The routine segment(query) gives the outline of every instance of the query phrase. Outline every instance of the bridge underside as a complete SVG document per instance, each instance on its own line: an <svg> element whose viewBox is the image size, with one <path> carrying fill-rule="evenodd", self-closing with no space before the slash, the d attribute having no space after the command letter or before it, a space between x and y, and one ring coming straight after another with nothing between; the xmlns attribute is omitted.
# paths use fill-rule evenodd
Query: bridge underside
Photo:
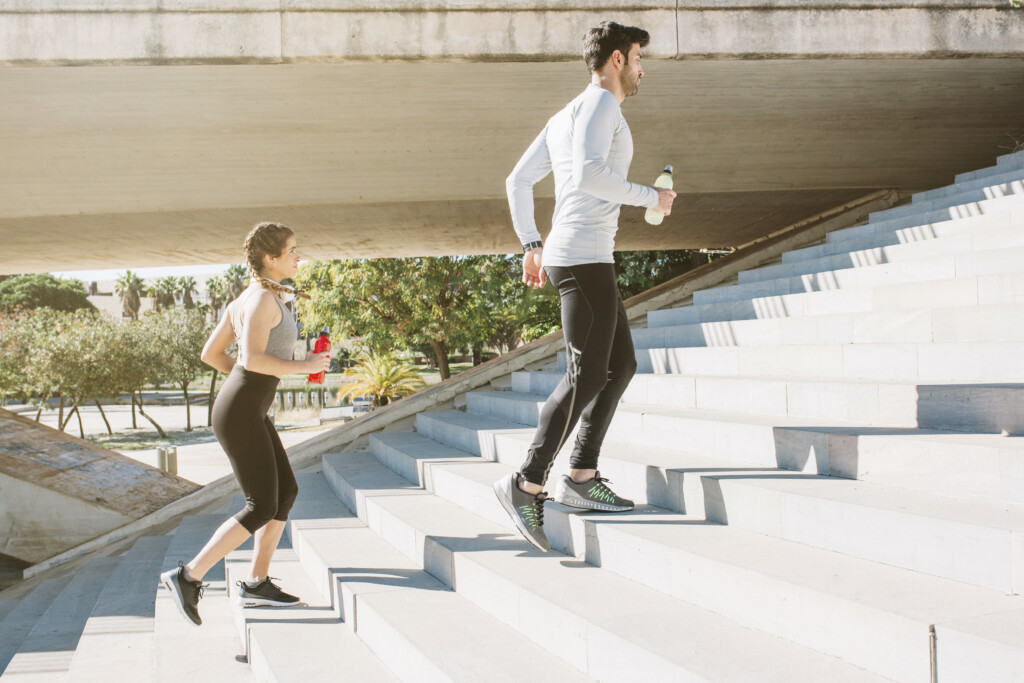
<svg viewBox="0 0 1024 683"><path fill-rule="evenodd" d="M503 61L477 60L362 61L266 63L19 65L0 66L0 238L4 247L0 273L239 261L243 235L254 222L275 219L296 227L305 257L324 258L517 252L504 195L504 178L548 117L583 88L589 76L578 61ZM623 207L618 247L623 250L737 246L881 188L915 191L952 182L953 174L992 163L1024 128L1024 60L1019 56L971 56L958 59L891 57L768 59L697 59L647 58L640 94L623 105L636 143L631 179L650 183L666 162L676 166L677 208L661 227L646 226L640 209ZM538 186L538 220L546 232L553 203L550 179Z"/></svg>

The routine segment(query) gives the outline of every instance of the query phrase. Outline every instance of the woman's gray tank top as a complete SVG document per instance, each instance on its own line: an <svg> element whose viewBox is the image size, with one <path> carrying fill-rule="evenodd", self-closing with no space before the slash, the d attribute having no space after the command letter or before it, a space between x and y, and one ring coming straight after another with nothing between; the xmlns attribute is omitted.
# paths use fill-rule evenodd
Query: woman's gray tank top
<svg viewBox="0 0 1024 683"><path fill-rule="evenodd" d="M285 360L292 360L296 341L298 337L297 319L291 311L276 295L274 300L281 307L282 317L280 323L270 330L265 351L269 355ZM236 326L236 319L229 307L228 313L238 346L238 363L244 365L245 359L245 351L242 341L245 322L243 321L241 327ZM242 299L241 295L231 306L235 306Z"/></svg>

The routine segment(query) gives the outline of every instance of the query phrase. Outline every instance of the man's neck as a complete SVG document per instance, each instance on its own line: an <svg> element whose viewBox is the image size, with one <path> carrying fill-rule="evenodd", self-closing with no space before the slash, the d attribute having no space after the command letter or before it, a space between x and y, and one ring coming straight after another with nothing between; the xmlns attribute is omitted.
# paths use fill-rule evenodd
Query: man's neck
<svg viewBox="0 0 1024 683"><path fill-rule="evenodd" d="M624 100L624 96L620 79L618 78L618 74L613 71L607 70L592 72L592 83L612 93L616 99L620 106Z"/></svg>

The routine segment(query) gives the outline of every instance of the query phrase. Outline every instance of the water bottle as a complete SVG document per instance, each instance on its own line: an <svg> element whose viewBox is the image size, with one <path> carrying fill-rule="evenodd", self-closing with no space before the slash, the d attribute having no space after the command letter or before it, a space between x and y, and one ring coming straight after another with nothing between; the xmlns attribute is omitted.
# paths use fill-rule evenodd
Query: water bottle
<svg viewBox="0 0 1024 683"><path fill-rule="evenodd" d="M330 350L331 346L328 335L328 331L325 327L321 332L314 345L313 353L322 353ZM317 373L312 373L308 375L308 382L314 384L323 384L326 372L322 371Z"/></svg>
<svg viewBox="0 0 1024 683"><path fill-rule="evenodd" d="M673 166L667 165L664 170L658 177L654 183L654 187L660 189L672 189L673 185ZM660 225L664 219L664 214L655 208L648 208L645 214L645 218L646 222L652 225Z"/></svg>

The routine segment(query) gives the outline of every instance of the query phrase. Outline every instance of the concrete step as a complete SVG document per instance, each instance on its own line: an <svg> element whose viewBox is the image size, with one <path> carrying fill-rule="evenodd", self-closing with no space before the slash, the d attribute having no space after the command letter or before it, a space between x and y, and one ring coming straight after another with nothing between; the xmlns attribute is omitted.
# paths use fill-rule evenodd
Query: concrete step
<svg viewBox="0 0 1024 683"><path fill-rule="evenodd" d="M0 672L4 671L22 644L29 635L41 617L49 608L70 580L70 575L44 580L27 595L16 602L0 622L0 632L3 636L0 640Z"/></svg>
<svg viewBox="0 0 1024 683"><path fill-rule="evenodd" d="M170 536L155 536L140 538L121 560L100 593L86 624L71 661L69 680L102 683L113 680L124 681L138 681L153 680L154 642L154 609L157 584L155 578L159 572L171 540Z"/></svg>
<svg viewBox="0 0 1024 683"><path fill-rule="evenodd" d="M923 211L909 215L878 221L873 221L864 225L833 231L826 235L826 242L840 242L867 235L889 232L902 229L913 228L925 235L933 224L972 216L993 215L1006 212L1017 211L1024 206L1024 195L1012 194L1007 196L966 203L943 208Z"/></svg>
<svg viewBox="0 0 1024 683"><path fill-rule="evenodd" d="M979 680L998 681L1024 681L1024 649L1020 646L1024 637L1024 609L1018 609L936 625L937 641L942 643L937 659L938 680L945 682L968 683ZM978 678L978 662L983 662L985 667L985 678Z"/></svg>
<svg viewBox="0 0 1024 683"><path fill-rule="evenodd" d="M695 306L811 292L868 288L895 284L925 282L1005 272L1021 272L1020 260L1009 263L1003 258L1003 250L980 254L946 255L906 262L888 263L864 267L854 267L718 287L694 292L693 302ZM1017 252L1015 256L1024 258L1024 247L1004 250Z"/></svg>
<svg viewBox="0 0 1024 683"><path fill-rule="evenodd" d="M256 680L284 683L334 680L342 672L349 681L392 681L397 680L385 664L379 660L334 611L330 597L323 595L301 564L293 549L279 549L274 556L271 572L278 580L282 588L302 598L302 602L295 606L284 608L245 608L233 603L237 580L243 580L248 576L252 550L233 552L226 560L227 582L240 638L245 645L248 663Z"/></svg>
<svg viewBox="0 0 1024 683"><path fill-rule="evenodd" d="M959 277L925 282L878 285L868 288L809 292L753 298L712 304L695 305L651 311L647 316L648 327L660 327L707 322L793 317L808 317L846 313L866 314L889 311L924 310L951 307L981 306L1024 302L1024 273L1011 271L1003 274Z"/></svg>
<svg viewBox="0 0 1024 683"><path fill-rule="evenodd" d="M803 379L814 380L864 379L884 381L914 381L923 385L997 383L1015 383L1024 381L1024 349L1021 341L887 344L818 344L773 346L691 347L636 349L638 373L675 374L702 376ZM555 370L564 370L564 353L559 352Z"/></svg>
<svg viewBox="0 0 1024 683"><path fill-rule="evenodd" d="M741 411L753 414L811 418L870 426L909 427L991 433L1024 434L1024 385L994 385L972 384L944 386L919 385L915 382L856 380L835 381L770 378L637 374L621 398L625 404L659 404L667 407L690 408L713 411ZM540 407L562 379L563 373L555 371L515 373L511 391L477 391L466 394L469 412L488 414L529 425L536 425ZM521 400L535 404L538 410L534 415L515 403Z"/></svg>
<svg viewBox="0 0 1024 683"><path fill-rule="evenodd" d="M62 591L53 600L45 612L41 615L8 664L0 678L4 681L45 681L66 680L75 649L99 595L112 573L120 563L120 557L99 557L91 560L75 572Z"/></svg>
<svg viewBox="0 0 1024 683"><path fill-rule="evenodd" d="M1024 303L887 311L873 313L840 313L828 315L721 321L657 327L635 328L632 332L634 346L639 349L686 347L765 346L819 344L840 344L958 342L970 341L987 342L1024 340Z"/></svg>
<svg viewBox="0 0 1024 683"><path fill-rule="evenodd" d="M927 239L904 241L902 235L895 233L880 235L877 239L863 238L842 243L826 243L795 252L789 258L778 263L740 272L736 280L741 284L855 268L867 268L884 264L913 262L923 259L985 251L1021 245L1020 228L1011 224L1011 213L957 221L956 229L948 232L942 229L947 224L939 224L935 236ZM983 227L971 227L983 222Z"/></svg>
<svg viewBox="0 0 1024 683"><path fill-rule="evenodd" d="M162 680L206 680L250 682L255 680L244 660L244 648L238 636L230 603L226 599L224 563L219 561L203 578L208 585L198 607L204 624L197 628L180 614L166 588L161 585L157 588L154 616L155 658L155 670ZM173 535L160 570L164 571L175 568L179 561L187 562L203 547L216 530L230 515L193 515L183 518ZM159 583L158 576L153 576L154 583Z"/></svg>
<svg viewBox="0 0 1024 683"><path fill-rule="evenodd" d="M560 553L539 553L511 534L507 528L467 513L463 508L416 488L369 456L358 459L349 455L324 457L325 472L334 471L329 480L336 481L341 497L360 496L370 527L458 591L463 596L592 677L601 680L877 680L877 675L769 634L742 626L721 616L591 565L573 562Z"/></svg>
<svg viewBox="0 0 1024 683"><path fill-rule="evenodd" d="M978 179L996 175L1011 169L1024 168L1024 154L1019 152L998 156L996 165L956 175L955 178L955 183L968 182Z"/></svg>
<svg viewBox="0 0 1024 683"><path fill-rule="evenodd" d="M993 199L1024 193L1024 168L1002 174L1008 177L1004 180L997 180L991 176L985 179L956 185L956 192L928 199L921 198L904 205L871 213L868 222L879 222L894 218L902 217L932 210L937 210L954 206L961 206L968 203Z"/></svg>
<svg viewBox="0 0 1024 683"><path fill-rule="evenodd" d="M344 628L350 629L403 681L509 681L547 678L570 681L592 680L561 661L462 596L450 590L415 562L350 515L333 519L295 521L291 525L297 551L305 570L333 601L333 613L344 615ZM350 460L353 454L325 457ZM325 473L337 476L330 467Z"/></svg>
<svg viewBox="0 0 1024 683"><path fill-rule="evenodd" d="M760 628L898 680L925 679L929 672L929 625L1024 607L1024 600L953 581L923 577L919 573L822 550L728 526L704 523L699 517L689 517L650 507L619 515L580 514L558 504L548 504L544 523L553 547L642 584L699 605L754 628ZM422 460L426 438L412 433L379 435L380 442L405 454L405 470L421 468L425 476L417 483L476 514L511 528L508 517L490 493L492 482L514 470L510 467L471 456L458 460ZM839 626L835 614L846 616Z"/></svg>
<svg viewBox="0 0 1024 683"><path fill-rule="evenodd" d="M889 485L793 473L730 476L705 476L706 497L708 519L772 536L1012 594L1024 589L1024 505L999 501L969 500L942 496Z"/></svg>
<svg viewBox="0 0 1024 683"><path fill-rule="evenodd" d="M1010 182L1022 177L1021 172L1024 167L1016 168L1004 165L991 168L992 174L984 177L980 177L921 192L915 193L911 199L911 204L923 204L970 190L982 189L988 186Z"/></svg>

